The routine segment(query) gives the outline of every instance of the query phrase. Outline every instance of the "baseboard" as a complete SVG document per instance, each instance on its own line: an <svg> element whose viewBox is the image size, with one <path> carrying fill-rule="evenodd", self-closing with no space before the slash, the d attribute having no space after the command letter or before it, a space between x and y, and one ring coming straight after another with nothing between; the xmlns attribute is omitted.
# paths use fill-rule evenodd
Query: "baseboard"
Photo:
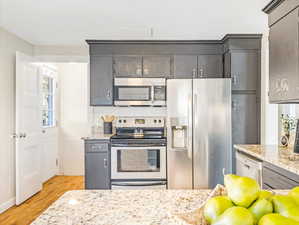
<svg viewBox="0 0 299 225"><path fill-rule="evenodd" d="M0 205L0 214L2 213L11 207L15 205L15 198L11 198L11 199L1 204Z"/></svg>

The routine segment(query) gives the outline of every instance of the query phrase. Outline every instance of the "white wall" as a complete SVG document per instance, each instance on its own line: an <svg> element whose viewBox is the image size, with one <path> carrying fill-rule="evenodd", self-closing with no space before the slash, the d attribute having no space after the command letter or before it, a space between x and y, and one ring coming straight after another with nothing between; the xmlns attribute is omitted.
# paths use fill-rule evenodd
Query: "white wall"
<svg viewBox="0 0 299 225"><path fill-rule="evenodd" d="M16 51L19 51L29 55L33 55L33 47L30 43L26 42L12 34L6 31L0 27L0 212L2 211L14 203L15 191L15 166L14 159L15 161L14 141L11 137L11 135L14 131L15 125L15 75L15 55Z"/></svg>
<svg viewBox="0 0 299 225"><path fill-rule="evenodd" d="M83 175L84 161L84 146L81 137L85 137L88 136L90 129L88 117L88 105L89 103L87 95L88 91L87 88L87 79L88 75L87 71L87 63L64 63L62 64L58 64L58 72L60 91L60 119L59 123L60 129L60 169L63 174L68 175Z"/></svg>
<svg viewBox="0 0 299 225"><path fill-rule="evenodd" d="M268 29L264 32L262 41L261 62L261 143L269 145L278 143L278 104L269 104L269 98L268 94L269 86L269 41L268 39L269 33Z"/></svg>

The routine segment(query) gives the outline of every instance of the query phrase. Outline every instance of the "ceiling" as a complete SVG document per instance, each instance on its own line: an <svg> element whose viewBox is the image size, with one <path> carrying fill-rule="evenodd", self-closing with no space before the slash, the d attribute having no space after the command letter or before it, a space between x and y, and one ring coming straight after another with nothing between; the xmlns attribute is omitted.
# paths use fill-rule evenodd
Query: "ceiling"
<svg viewBox="0 0 299 225"><path fill-rule="evenodd" d="M84 39L219 39L228 33L263 33L267 28L267 17L261 10L270 0L105 0L4 0L0 0L0 25L9 31L14 33L20 37L36 45L85 45Z"/></svg>

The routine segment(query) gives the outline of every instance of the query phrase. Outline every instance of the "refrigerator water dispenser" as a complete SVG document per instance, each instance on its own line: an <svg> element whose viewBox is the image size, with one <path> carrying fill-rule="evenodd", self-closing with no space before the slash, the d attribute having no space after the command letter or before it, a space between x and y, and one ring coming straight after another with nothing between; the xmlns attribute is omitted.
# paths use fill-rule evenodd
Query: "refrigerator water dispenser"
<svg viewBox="0 0 299 225"><path fill-rule="evenodd" d="M175 149L180 149L184 150L187 149L187 126L171 126L172 136L172 148Z"/></svg>

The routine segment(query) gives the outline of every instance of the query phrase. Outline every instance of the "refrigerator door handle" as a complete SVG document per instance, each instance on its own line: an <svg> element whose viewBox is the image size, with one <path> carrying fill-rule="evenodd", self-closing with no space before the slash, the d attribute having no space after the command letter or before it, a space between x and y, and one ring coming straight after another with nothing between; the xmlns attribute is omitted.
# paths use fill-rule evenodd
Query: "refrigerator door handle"
<svg viewBox="0 0 299 225"><path fill-rule="evenodd" d="M188 147L187 145L187 153L189 158L192 159L193 155L192 157L192 148L193 144L192 139L193 132L192 119L192 113L193 115L192 106L192 95L191 93L188 97L188 122L187 139L188 137L187 143Z"/></svg>

